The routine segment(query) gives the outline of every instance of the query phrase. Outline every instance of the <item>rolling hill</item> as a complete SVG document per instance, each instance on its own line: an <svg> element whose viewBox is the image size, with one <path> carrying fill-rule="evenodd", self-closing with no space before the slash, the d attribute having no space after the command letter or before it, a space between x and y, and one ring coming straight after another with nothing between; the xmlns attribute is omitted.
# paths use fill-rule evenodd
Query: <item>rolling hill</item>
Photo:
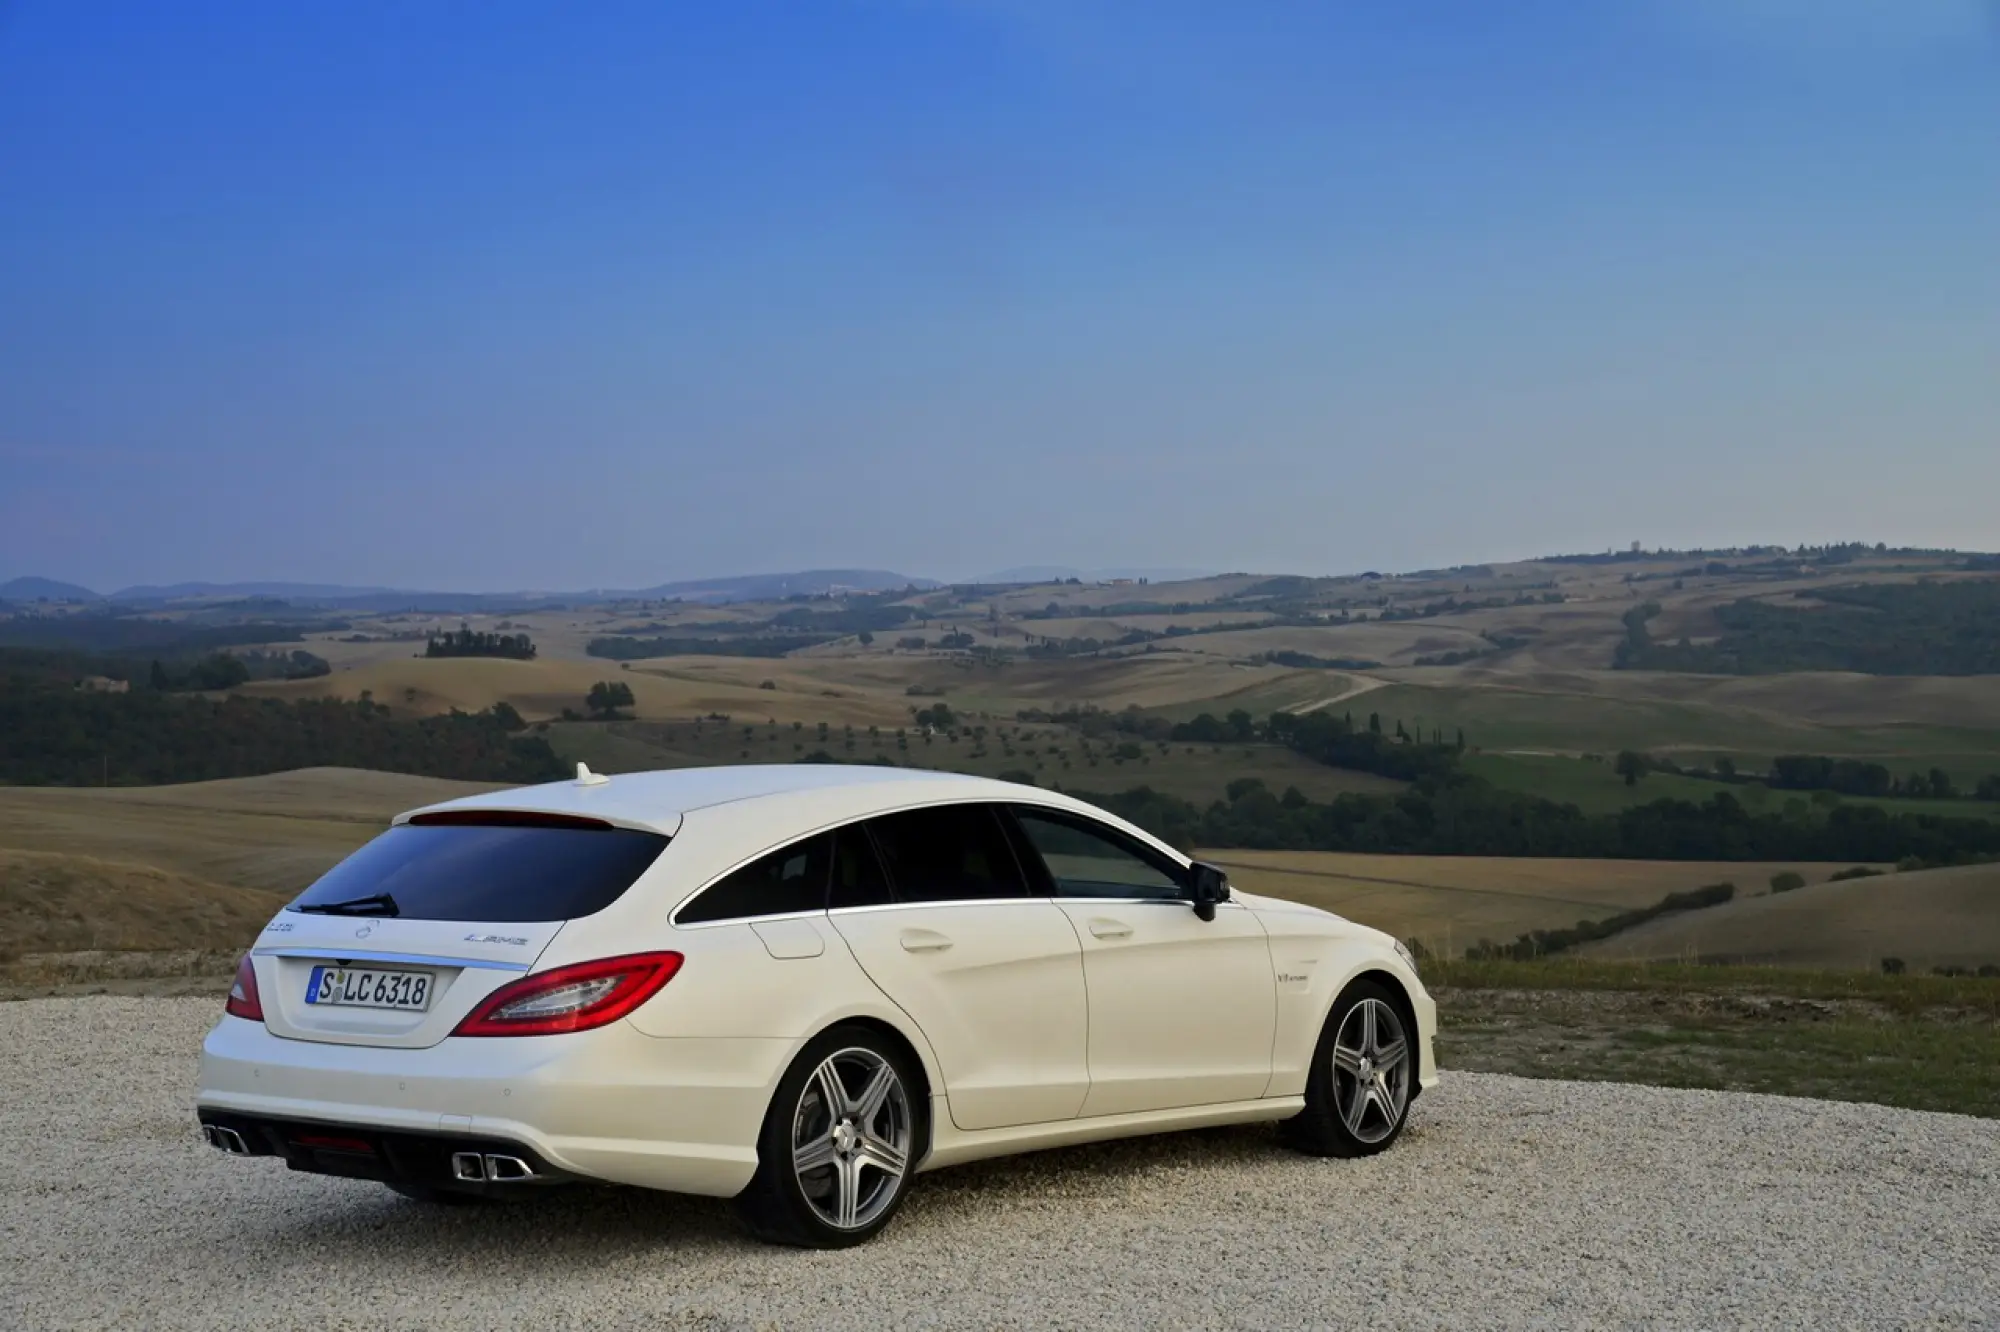
<svg viewBox="0 0 2000 1332"><path fill-rule="evenodd" d="M100 594L80 585L40 577L28 576L0 582L0 601L29 602L44 599L55 601L95 602L103 599Z"/></svg>
<svg viewBox="0 0 2000 1332"><path fill-rule="evenodd" d="M1913 969L2000 964L2000 865L1976 865L1815 884L1789 893L1741 899L1716 907L1664 917L1579 951L1585 957L1834 968L1875 968L1883 958L1901 958Z"/></svg>
<svg viewBox="0 0 2000 1332"><path fill-rule="evenodd" d="M218 883L145 865L73 854L30 852L0 848L0 955L87 951L225 950L245 947L285 899L278 894Z"/></svg>

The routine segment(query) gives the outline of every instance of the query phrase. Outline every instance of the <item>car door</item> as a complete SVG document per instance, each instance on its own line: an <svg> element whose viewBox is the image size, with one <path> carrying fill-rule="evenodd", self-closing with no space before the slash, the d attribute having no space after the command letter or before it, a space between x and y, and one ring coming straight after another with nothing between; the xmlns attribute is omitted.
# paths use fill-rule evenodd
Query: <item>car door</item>
<svg viewBox="0 0 2000 1332"><path fill-rule="evenodd" d="M1038 855L1060 910L1069 917L1081 943L1087 989L1089 1092L1081 1114L1088 1117L1253 1099L1263 1095L1271 1075L1276 996L1271 957L1265 931L1253 912L1233 901L1219 904L1214 920L1204 921L1193 911L1181 866L1135 838L1080 814L1021 804L1011 810L1025 842Z"/></svg>
<svg viewBox="0 0 2000 1332"><path fill-rule="evenodd" d="M893 813L846 831L829 918L868 975L919 1027L932 1046L944 1080L951 1121L962 1130L989 1129L1075 1118L1089 1087L1085 990L1080 944L1065 914L1046 896L1029 897L1027 877L996 806L961 803Z"/></svg>

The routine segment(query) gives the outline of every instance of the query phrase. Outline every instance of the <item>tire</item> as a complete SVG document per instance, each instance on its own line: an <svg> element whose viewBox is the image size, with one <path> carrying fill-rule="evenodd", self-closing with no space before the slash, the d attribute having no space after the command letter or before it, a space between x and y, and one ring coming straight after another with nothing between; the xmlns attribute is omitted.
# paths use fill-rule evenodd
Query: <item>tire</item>
<svg viewBox="0 0 2000 1332"><path fill-rule="evenodd" d="M867 1027L839 1025L809 1042L778 1084L759 1137L757 1174L736 1201L737 1212L754 1235L768 1242L815 1248L843 1248L864 1242L886 1226L900 1206L926 1135L928 1106L921 1080L904 1050Z"/></svg>
<svg viewBox="0 0 2000 1332"><path fill-rule="evenodd" d="M1317 1043L1307 1079L1304 1110L1282 1126L1285 1138L1294 1147L1309 1154L1349 1158L1372 1155L1387 1149L1401 1134L1417 1089L1417 1044L1401 998L1379 982L1364 980L1356 982L1335 1002Z"/></svg>

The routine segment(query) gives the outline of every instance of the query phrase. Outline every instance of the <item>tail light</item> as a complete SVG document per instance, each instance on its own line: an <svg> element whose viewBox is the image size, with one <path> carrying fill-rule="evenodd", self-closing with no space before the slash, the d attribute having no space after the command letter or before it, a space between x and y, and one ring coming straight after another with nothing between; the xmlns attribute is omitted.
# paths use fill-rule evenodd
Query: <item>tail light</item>
<svg viewBox="0 0 2000 1332"><path fill-rule="evenodd" d="M677 972L685 958L678 952L657 952L622 956L560 967L509 983L483 999L451 1034L458 1036L520 1036L579 1032L604 1026L629 1014L660 990Z"/></svg>
<svg viewBox="0 0 2000 1332"><path fill-rule="evenodd" d="M240 960L225 1006L225 1012L229 1015L260 1022L264 1021L254 967L251 955L246 952Z"/></svg>

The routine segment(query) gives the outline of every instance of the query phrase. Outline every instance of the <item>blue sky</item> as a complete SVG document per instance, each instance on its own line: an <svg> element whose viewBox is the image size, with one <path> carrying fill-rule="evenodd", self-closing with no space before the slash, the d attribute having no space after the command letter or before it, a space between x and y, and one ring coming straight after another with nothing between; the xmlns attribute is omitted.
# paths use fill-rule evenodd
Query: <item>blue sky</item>
<svg viewBox="0 0 2000 1332"><path fill-rule="evenodd" d="M480 589L625 585L734 572L856 564L952 578L1025 562L1342 572L1625 545L1874 539L1995 548L2000 529L2000 21L1988 0L1725 0L1100 3L1096 0L733 0L729 3L0 2L0 578L32 572L95 584L252 577Z"/></svg>

